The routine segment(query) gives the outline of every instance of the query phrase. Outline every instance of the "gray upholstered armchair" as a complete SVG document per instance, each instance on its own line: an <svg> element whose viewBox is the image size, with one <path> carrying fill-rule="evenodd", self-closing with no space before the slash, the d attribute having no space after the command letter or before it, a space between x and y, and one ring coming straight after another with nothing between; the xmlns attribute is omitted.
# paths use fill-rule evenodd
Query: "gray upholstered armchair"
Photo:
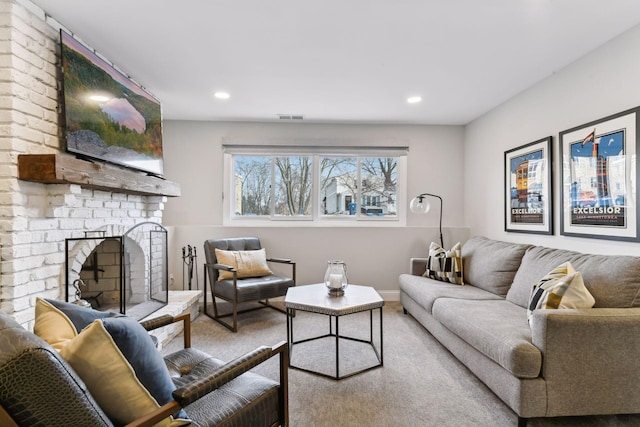
<svg viewBox="0 0 640 427"><path fill-rule="evenodd" d="M238 314L266 307L270 307L285 313L283 309L269 304L269 299L284 296L289 287L295 286L296 276L296 264L291 259L277 258L267 258L258 237L249 237L245 238L211 239L204 242L206 261L204 268L205 291L204 311L207 315L234 332L237 332ZM266 263L279 263L291 266L291 277L280 276L272 273ZM207 282L210 286L214 313L212 316L207 310ZM222 314L218 307L217 298L231 304L231 310ZM239 308L242 303L257 303L247 308ZM222 318L232 316L232 323L224 322Z"/></svg>
<svg viewBox="0 0 640 427"><path fill-rule="evenodd" d="M181 321L185 322L184 339L185 348L163 358L176 388L170 401L128 423L127 427L155 425L175 413L183 408L194 426L255 426L270 427L288 425L287 385L288 348L285 341L273 347L260 347L228 363L223 362L205 353L190 347L189 314L176 317L166 315L142 324L147 330ZM98 405L88 386L58 352L42 339L25 329L6 314L0 311L0 425L4 427L41 425L46 426L111 426L119 424L106 415L107 410ZM247 371L274 356L279 356L280 382Z"/></svg>

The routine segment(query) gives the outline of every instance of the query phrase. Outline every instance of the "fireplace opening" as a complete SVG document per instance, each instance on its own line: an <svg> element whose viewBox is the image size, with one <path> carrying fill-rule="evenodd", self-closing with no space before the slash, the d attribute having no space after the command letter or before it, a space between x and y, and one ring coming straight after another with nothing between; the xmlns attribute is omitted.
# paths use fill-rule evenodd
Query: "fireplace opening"
<svg viewBox="0 0 640 427"><path fill-rule="evenodd" d="M66 301L88 306L98 310L125 314L137 319L142 319L168 303L168 267L167 230L157 223L145 222L133 227L120 235L109 235L109 230L86 232L84 237L65 239L65 277Z"/></svg>

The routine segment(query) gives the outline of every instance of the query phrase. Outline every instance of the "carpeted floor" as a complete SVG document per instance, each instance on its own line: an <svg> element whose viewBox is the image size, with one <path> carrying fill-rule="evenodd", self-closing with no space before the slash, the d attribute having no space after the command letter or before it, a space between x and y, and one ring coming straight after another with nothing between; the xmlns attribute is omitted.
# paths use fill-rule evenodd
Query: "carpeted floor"
<svg viewBox="0 0 640 427"><path fill-rule="evenodd" d="M289 398L291 427L375 427L434 426L478 427L517 426L517 416L410 316L403 314L399 302L389 302L384 306L383 335L384 366L338 381L293 369L289 369ZM240 316L239 332L234 334L201 313L192 325L192 345L223 360L230 360L260 345L270 345L286 340L286 315L266 308ZM292 357L295 364L316 369L331 374L335 372L335 352L333 339L325 339L296 345ZM596 417L572 417L530 420L528 426L535 427L583 426L587 427L640 426L640 415L621 415ZM375 356L369 345L341 340L340 364L341 374L377 363ZM328 317L298 311L294 324L295 340L326 333L328 329ZM368 338L369 318L367 313L358 313L340 318L340 333L361 338ZM277 361L273 360L258 367L256 372L277 380ZM182 339L176 338L165 347L163 354L180 349ZM374 341L378 330L378 316L374 316Z"/></svg>

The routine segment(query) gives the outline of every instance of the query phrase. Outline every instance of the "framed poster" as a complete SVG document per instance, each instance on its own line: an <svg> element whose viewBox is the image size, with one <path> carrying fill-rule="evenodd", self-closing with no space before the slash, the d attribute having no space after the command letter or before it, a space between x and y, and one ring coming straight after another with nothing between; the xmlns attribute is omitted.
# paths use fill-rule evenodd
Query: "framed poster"
<svg viewBox="0 0 640 427"><path fill-rule="evenodd" d="M552 157L552 136L547 137L505 152L504 157L505 191L505 231L541 234L553 234L552 215L552 185L551 181Z"/></svg>
<svg viewBox="0 0 640 427"><path fill-rule="evenodd" d="M562 195L561 200L561 234L569 236L630 241L638 241L637 189L638 175L636 164L636 154L638 147L638 137L637 133L640 107L638 107L564 131L559 134L560 142L560 154L562 159L561 178Z"/></svg>

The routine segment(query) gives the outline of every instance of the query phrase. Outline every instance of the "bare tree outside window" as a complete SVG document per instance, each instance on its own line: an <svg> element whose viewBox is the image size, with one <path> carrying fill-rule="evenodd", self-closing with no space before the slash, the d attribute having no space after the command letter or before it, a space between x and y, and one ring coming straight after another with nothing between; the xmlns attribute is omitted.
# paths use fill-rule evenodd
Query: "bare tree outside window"
<svg viewBox="0 0 640 427"><path fill-rule="evenodd" d="M271 195L271 157L243 156L234 156L235 184L235 197L236 201L235 206L236 215L247 216L259 216L270 215Z"/></svg>
<svg viewBox="0 0 640 427"><path fill-rule="evenodd" d="M312 170L312 157L308 156L300 157L275 157L275 180L276 184L275 191L275 214L285 216L305 216L311 214L311 201L313 177Z"/></svg>
<svg viewBox="0 0 640 427"><path fill-rule="evenodd" d="M361 164L362 200L361 213L371 216L396 215L397 211L396 207L397 193L397 158L391 157L383 158L361 158Z"/></svg>

